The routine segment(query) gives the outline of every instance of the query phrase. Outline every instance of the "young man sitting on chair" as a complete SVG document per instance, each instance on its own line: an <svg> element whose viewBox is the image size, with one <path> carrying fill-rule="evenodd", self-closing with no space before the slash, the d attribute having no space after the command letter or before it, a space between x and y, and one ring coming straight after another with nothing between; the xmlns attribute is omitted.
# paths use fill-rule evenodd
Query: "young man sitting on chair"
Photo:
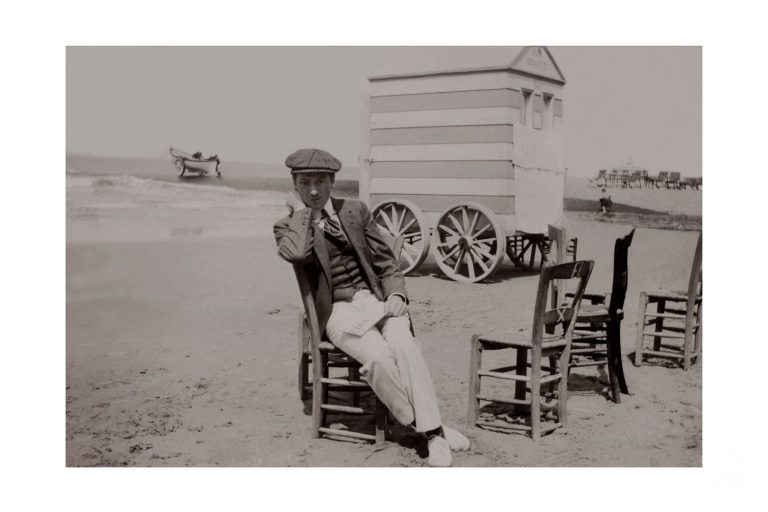
<svg viewBox="0 0 768 512"><path fill-rule="evenodd" d="M288 198L289 215L276 223L274 229L279 256L290 263L303 265L313 285L321 332L325 331L330 342L362 364L361 375L400 424L413 427L428 438L429 464L435 466L448 466L452 463L451 450L467 450L470 442L460 433L443 425L437 405L437 400L429 371L418 344L411 333L404 279L396 259L365 204L357 200L330 198L336 174L341 169L341 162L327 152L316 149L300 149L286 158L286 166L290 168L295 190ZM362 333L351 325L360 325L358 310L380 310L384 317Z"/></svg>

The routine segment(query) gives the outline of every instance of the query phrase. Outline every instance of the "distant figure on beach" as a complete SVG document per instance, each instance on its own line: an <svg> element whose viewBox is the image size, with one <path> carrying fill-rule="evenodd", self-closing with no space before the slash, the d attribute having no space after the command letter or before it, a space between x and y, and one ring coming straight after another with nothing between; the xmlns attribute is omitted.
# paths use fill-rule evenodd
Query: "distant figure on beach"
<svg viewBox="0 0 768 512"><path fill-rule="evenodd" d="M601 196L599 200L600 208L600 213L610 213L612 207L612 203L611 196L607 192L604 187L601 192Z"/></svg>
<svg viewBox="0 0 768 512"><path fill-rule="evenodd" d="M193 153L192 157L196 159L202 159L202 152L198 152L200 151Z"/></svg>
<svg viewBox="0 0 768 512"><path fill-rule="evenodd" d="M360 201L331 197L336 172L341 169L341 162L326 151L315 149L301 149L288 156L285 162L291 173L295 188L287 199L289 215L275 223L274 228L279 257L293 264L303 265L312 283L318 283L313 290L321 330L334 345L361 363L361 374L398 422L426 436L429 452L428 461L431 466L450 466L452 462L451 450L467 450L470 442L460 432L443 425L431 376L417 341L411 333L405 282L398 261L375 223L366 205ZM381 320L360 335L350 332L364 309L378 308L385 313Z"/></svg>

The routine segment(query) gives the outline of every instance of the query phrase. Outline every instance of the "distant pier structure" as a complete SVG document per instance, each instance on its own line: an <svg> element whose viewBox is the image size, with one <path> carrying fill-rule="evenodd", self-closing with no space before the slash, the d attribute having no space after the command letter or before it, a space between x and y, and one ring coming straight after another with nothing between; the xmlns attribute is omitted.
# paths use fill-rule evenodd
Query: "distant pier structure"
<svg viewBox="0 0 768 512"><path fill-rule="evenodd" d="M566 80L548 48L541 46L524 47L427 47L403 48L380 70L368 78L368 88L363 97L360 197L372 208L395 200L416 206L431 231L445 211L459 203L476 203L493 212L496 221L506 235L547 233L547 225L555 223L562 213L565 175L563 124L563 91Z"/></svg>

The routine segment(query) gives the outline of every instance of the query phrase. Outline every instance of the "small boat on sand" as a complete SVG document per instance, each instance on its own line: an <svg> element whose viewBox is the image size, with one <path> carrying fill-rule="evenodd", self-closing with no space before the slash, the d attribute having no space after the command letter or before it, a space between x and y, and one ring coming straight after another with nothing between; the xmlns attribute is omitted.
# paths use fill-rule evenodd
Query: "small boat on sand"
<svg viewBox="0 0 768 512"><path fill-rule="evenodd" d="M183 177L186 172L196 173L199 175L206 175L214 171L219 178L222 174L219 170L220 160L217 154L206 158L202 158L202 153L189 153L170 147L170 154L175 167L179 172L179 176Z"/></svg>

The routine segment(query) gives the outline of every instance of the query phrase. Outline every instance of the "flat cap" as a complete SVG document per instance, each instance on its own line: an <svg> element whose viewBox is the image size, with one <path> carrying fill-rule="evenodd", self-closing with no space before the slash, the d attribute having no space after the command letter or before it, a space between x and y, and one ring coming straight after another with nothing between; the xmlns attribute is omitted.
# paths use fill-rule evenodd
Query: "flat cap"
<svg viewBox="0 0 768 512"><path fill-rule="evenodd" d="M340 161L329 153L323 150L322 149L299 149L287 157L285 161L286 166L290 168L292 174L319 172L330 172L334 173L339 171L342 165Z"/></svg>

